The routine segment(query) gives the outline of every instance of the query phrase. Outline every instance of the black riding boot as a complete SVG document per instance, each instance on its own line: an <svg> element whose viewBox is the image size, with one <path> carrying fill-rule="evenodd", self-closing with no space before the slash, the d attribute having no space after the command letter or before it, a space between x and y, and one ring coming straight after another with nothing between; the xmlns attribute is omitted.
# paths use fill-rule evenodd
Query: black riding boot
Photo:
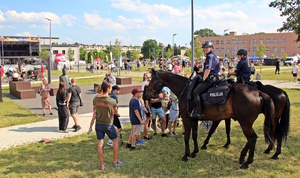
<svg viewBox="0 0 300 178"><path fill-rule="evenodd" d="M196 111L198 111L193 113L193 117L196 118L201 119L202 117L201 102L200 96L198 95L196 96L194 96L194 102L196 105Z"/></svg>

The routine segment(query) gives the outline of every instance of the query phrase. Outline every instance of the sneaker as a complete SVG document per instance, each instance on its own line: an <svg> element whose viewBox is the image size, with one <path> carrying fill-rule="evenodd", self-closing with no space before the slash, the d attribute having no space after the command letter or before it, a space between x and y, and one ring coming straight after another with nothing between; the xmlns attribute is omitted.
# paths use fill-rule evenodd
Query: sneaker
<svg viewBox="0 0 300 178"><path fill-rule="evenodd" d="M154 138L150 136L146 137L144 135L144 139L149 140L153 139Z"/></svg>
<svg viewBox="0 0 300 178"><path fill-rule="evenodd" d="M106 166L105 162L103 167L102 165L100 169L102 170L105 170Z"/></svg>
<svg viewBox="0 0 300 178"><path fill-rule="evenodd" d="M130 149L131 148L131 144L127 143L126 145L127 146L125 147Z"/></svg>
<svg viewBox="0 0 300 178"><path fill-rule="evenodd" d="M76 125L75 125L71 128L75 129L76 127Z"/></svg>
<svg viewBox="0 0 300 178"><path fill-rule="evenodd" d="M162 137L168 137L168 135L166 134L161 134Z"/></svg>
<svg viewBox="0 0 300 178"><path fill-rule="evenodd" d="M164 130L166 131L164 132L169 132L168 128Z"/></svg>
<svg viewBox="0 0 300 178"><path fill-rule="evenodd" d="M171 132L169 132L170 137L171 136L173 136L175 135Z"/></svg>
<svg viewBox="0 0 300 178"><path fill-rule="evenodd" d="M58 133L63 133L63 130L59 130Z"/></svg>
<svg viewBox="0 0 300 178"><path fill-rule="evenodd" d="M177 132L176 133L174 130L173 135L178 135Z"/></svg>
<svg viewBox="0 0 300 178"><path fill-rule="evenodd" d="M152 134L155 136L158 134L156 133Z"/></svg>
<svg viewBox="0 0 300 178"><path fill-rule="evenodd" d="M137 142L136 145L145 145L146 143L142 140L141 140Z"/></svg>
<svg viewBox="0 0 300 178"><path fill-rule="evenodd" d="M108 145L112 147L113 146L113 142L111 141L112 142L108 141L107 144Z"/></svg>
<svg viewBox="0 0 300 178"><path fill-rule="evenodd" d="M62 133L68 133L68 130L63 130Z"/></svg>
<svg viewBox="0 0 300 178"><path fill-rule="evenodd" d="M150 127L148 127L148 131L152 131L154 130Z"/></svg>
<svg viewBox="0 0 300 178"><path fill-rule="evenodd" d="M124 165L125 163L118 160L115 164L114 162L114 167L119 167Z"/></svg>
<svg viewBox="0 0 300 178"><path fill-rule="evenodd" d="M131 146L130 151L136 150L140 150L140 148L136 147L132 147Z"/></svg>
<svg viewBox="0 0 300 178"><path fill-rule="evenodd" d="M77 125L74 131L75 132L79 131L81 128L78 124L78 127Z"/></svg>

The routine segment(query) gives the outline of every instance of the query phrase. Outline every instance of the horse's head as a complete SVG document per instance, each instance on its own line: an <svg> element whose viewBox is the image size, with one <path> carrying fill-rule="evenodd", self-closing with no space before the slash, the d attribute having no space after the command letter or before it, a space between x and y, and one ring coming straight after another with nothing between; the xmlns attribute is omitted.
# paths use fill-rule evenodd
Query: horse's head
<svg viewBox="0 0 300 178"><path fill-rule="evenodd" d="M159 78L157 71L156 72L153 68L151 71L151 80L149 84L145 89L145 92L144 93L147 99L153 98L158 95L158 93L162 90L163 86L163 85Z"/></svg>

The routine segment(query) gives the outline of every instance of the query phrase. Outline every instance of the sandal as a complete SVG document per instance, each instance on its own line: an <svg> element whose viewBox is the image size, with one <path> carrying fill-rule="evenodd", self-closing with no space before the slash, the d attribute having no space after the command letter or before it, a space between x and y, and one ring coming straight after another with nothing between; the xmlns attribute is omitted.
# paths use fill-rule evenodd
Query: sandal
<svg viewBox="0 0 300 178"><path fill-rule="evenodd" d="M53 113L50 113L50 115L53 115Z"/></svg>

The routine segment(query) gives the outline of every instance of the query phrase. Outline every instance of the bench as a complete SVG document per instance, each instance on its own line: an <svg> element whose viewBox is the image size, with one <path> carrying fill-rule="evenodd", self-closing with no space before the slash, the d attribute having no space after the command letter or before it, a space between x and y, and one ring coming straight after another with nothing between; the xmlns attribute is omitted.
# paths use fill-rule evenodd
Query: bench
<svg viewBox="0 0 300 178"><path fill-rule="evenodd" d="M128 77L117 77L116 79L116 83L117 85L121 85L132 84L132 78Z"/></svg>
<svg viewBox="0 0 300 178"><path fill-rule="evenodd" d="M17 89L16 94L15 96L20 99L25 99L36 98L36 94L35 90L31 89L25 89L23 90L18 90Z"/></svg>
<svg viewBox="0 0 300 178"><path fill-rule="evenodd" d="M31 85L30 81L10 81L9 84L10 94L20 99L23 99L36 98L36 93L34 89L31 89Z"/></svg>
<svg viewBox="0 0 300 178"><path fill-rule="evenodd" d="M31 89L35 90L36 93L39 93L40 87L41 86L31 86Z"/></svg>

